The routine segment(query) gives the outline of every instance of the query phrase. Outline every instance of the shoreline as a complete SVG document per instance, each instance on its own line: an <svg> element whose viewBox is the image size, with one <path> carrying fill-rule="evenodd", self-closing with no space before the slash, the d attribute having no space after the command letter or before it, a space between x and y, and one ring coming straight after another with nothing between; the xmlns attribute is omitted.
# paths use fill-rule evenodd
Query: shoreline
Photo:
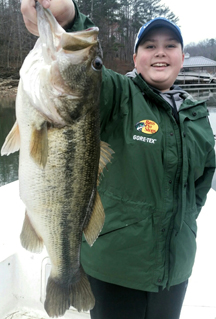
<svg viewBox="0 0 216 319"><path fill-rule="evenodd" d="M16 97L18 85L19 79L9 78L5 78L7 79L0 78L0 98L1 100L10 99L14 100Z"/></svg>
<svg viewBox="0 0 216 319"><path fill-rule="evenodd" d="M15 99L16 97L19 80L19 75L20 67L6 67L0 66L0 99Z"/></svg>

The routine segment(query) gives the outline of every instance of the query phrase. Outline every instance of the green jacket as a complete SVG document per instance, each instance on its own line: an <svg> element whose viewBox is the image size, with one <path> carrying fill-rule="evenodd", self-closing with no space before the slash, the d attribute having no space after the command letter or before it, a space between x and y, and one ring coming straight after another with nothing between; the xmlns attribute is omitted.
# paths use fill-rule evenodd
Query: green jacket
<svg viewBox="0 0 216 319"><path fill-rule="evenodd" d="M196 220L203 205L210 187L215 167L214 137L208 121L208 111L203 101L194 101L190 95L184 96L184 101L179 110L179 124L173 117L171 107L168 102L152 91L139 74L132 79L104 68L101 95L101 140L108 142L115 153L112 162L104 173L104 177L99 186L99 191L105 211L105 224L99 237L91 248L83 241L81 252L82 265L87 273L93 277L108 282L140 290L158 292L159 286L166 287L178 284L186 280L191 275L196 249ZM72 31L93 25L86 23L88 19L77 11L76 18Z"/></svg>

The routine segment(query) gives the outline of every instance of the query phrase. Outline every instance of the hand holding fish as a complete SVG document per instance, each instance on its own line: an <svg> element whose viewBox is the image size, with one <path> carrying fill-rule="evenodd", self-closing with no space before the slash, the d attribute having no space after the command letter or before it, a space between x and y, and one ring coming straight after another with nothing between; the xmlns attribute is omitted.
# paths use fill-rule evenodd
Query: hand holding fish
<svg viewBox="0 0 216 319"><path fill-rule="evenodd" d="M67 25L74 20L75 12L73 1L69 0L38 0L39 4L40 2L44 8L49 8L60 25L63 27ZM38 28L37 23L37 19L35 5L35 0L22 0L21 7L21 11L23 15L23 18L25 25L29 32L37 36L39 36Z"/></svg>

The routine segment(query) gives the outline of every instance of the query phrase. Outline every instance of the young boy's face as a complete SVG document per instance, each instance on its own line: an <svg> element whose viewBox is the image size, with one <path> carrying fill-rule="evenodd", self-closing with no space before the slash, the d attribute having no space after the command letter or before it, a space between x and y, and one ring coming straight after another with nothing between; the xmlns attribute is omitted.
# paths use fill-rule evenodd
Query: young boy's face
<svg viewBox="0 0 216 319"><path fill-rule="evenodd" d="M154 87L163 92L169 90L173 84L180 70L183 66L184 56L181 45L177 37L173 31L168 28L156 28L150 31L143 39L138 47L137 52L133 55L134 63L138 73L141 73L145 81L150 85Z"/></svg>

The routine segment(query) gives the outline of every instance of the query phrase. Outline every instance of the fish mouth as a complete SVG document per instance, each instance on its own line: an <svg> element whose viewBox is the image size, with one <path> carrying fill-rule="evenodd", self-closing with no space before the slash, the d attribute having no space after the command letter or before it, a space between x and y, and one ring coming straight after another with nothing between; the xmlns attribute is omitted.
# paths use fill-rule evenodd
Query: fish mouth
<svg viewBox="0 0 216 319"><path fill-rule="evenodd" d="M66 32L62 34L61 39L61 45L62 49L70 51L78 51L86 48L90 48L92 46L97 44L98 42L98 36L99 28L97 27L92 27L85 30L75 32L67 33Z"/></svg>
<svg viewBox="0 0 216 319"><path fill-rule="evenodd" d="M93 31L98 32L99 30L99 28L97 27L91 27L83 31ZM82 31L77 31L80 32L84 32Z"/></svg>

